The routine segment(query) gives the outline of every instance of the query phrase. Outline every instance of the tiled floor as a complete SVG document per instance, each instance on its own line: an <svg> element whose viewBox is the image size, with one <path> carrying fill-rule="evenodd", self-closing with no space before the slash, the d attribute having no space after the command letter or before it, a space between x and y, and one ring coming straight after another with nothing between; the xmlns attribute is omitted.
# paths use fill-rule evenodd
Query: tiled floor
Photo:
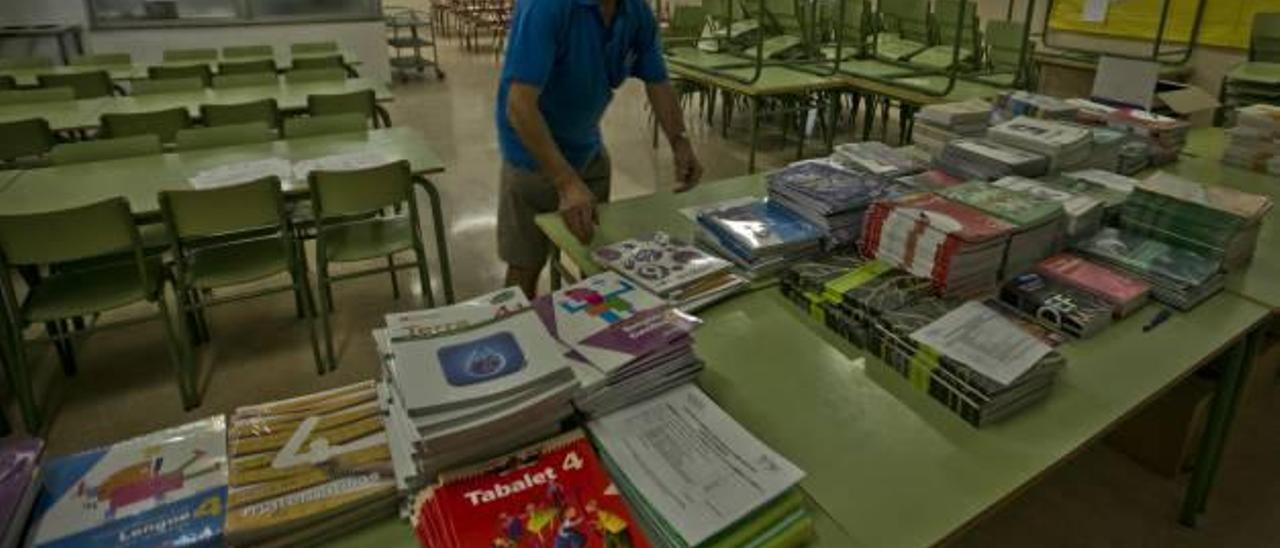
<svg viewBox="0 0 1280 548"><path fill-rule="evenodd" d="M81 347L81 373L73 379L63 378L49 352L38 352L40 386L55 418L48 434L50 452L59 454L90 447L253 403L301 394L373 377L378 369L369 332L386 312L415 307L414 298L392 300L386 276L344 283L336 292L338 311L334 318L342 367L337 373L319 378L314 372L304 324L294 319L291 297L284 295L213 311L213 342L201 350L203 406L190 414L182 412L163 345L161 327L154 323L99 334ZM955 540L960 546L1280 546L1280 391L1274 383L1262 382L1241 412L1207 519L1199 530L1184 529L1174 522L1184 484L1156 477L1105 446L1089 447ZM495 258L494 215L499 160L494 136L493 113L498 67L490 53L463 53L450 43L443 48L447 81L427 81L398 86L391 110L395 123L420 129L450 168L436 180L444 195L457 291L465 297L498 288L503 268ZM624 197L665 190L671 183L669 152L653 149L641 86L632 82L620 90L603 129L615 163L615 196ZM696 111L689 115L691 130L707 169L707 181L743 173L747 151L740 129L727 141L698 121ZM795 147L784 146L776 134L766 134L762 166L778 166L790 159Z"/></svg>

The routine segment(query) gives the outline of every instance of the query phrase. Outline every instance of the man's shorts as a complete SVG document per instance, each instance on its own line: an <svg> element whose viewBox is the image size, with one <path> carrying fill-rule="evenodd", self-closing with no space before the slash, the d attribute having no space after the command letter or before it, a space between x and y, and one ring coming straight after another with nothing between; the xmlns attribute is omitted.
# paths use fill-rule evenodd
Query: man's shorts
<svg viewBox="0 0 1280 548"><path fill-rule="evenodd" d="M535 217L541 214L559 211L558 194L551 180L539 173L526 170L504 162L501 169L501 183L499 191L498 223L497 230L499 256L506 264L527 269L540 269L545 263L549 254L550 242L535 223ZM611 163L606 150L602 150L578 173L599 204L606 203L609 199L611 187Z"/></svg>

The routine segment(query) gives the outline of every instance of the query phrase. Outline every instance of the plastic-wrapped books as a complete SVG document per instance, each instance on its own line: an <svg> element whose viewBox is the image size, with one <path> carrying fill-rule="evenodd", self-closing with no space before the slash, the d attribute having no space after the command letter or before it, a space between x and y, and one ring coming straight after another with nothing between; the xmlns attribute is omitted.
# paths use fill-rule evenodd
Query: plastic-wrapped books
<svg viewBox="0 0 1280 548"><path fill-rule="evenodd" d="M912 143L931 157L935 157L941 153L948 142L954 139L964 137L981 137L987 129L992 106L983 100L975 99L968 101L925 106L916 113L912 133Z"/></svg>
<svg viewBox="0 0 1280 548"><path fill-rule="evenodd" d="M1044 155L1000 144L987 139L956 139L947 143L942 153L935 161L936 167L964 180L980 180L991 181L1005 176L1016 175L1027 177L1038 177L1048 172L1050 160Z"/></svg>
<svg viewBox="0 0 1280 548"><path fill-rule="evenodd" d="M818 251L824 234L821 228L787 208L763 198L749 197L728 200L691 209L689 213L698 225L695 241L718 255L735 263L746 277L753 279L774 274L793 261Z"/></svg>
<svg viewBox="0 0 1280 548"><path fill-rule="evenodd" d="M1078 166L1084 163L1090 155L1093 143L1093 135L1087 128L1052 121L1021 116L993 126L987 131L987 138L996 142L1041 154L1049 158L1049 170L1053 171Z"/></svg>
<svg viewBox="0 0 1280 548"><path fill-rule="evenodd" d="M904 148L892 148L885 144L877 141L862 142L842 144L836 147L831 159L843 166L856 171L867 173L886 181L918 173L926 169L927 165L916 158Z"/></svg>
<svg viewBox="0 0 1280 548"><path fill-rule="evenodd" d="M992 115L993 123L997 123L1023 116L1046 119L1067 121L1075 119L1079 109L1076 105L1064 100L1049 96L1020 90L1001 93L995 100Z"/></svg>
<svg viewBox="0 0 1280 548"><path fill-rule="evenodd" d="M1076 243L1074 247L1080 254L1128 272L1143 279L1152 285L1152 294L1157 300L1181 310L1189 310L1223 288L1224 278L1220 261L1162 241L1112 227L1102 229L1092 237Z"/></svg>
<svg viewBox="0 0 1280 548"><path fill-rule="evenodd" d="M885 179L865 171L852 171L827 160L811 160L796 163L767 176L770 203L782 206L823 230L828 248L840 247L856 241L861 230L862 214L873 201L902 194L900 189Z"/></svg>
<svg viewBox="0 0 1280 548"><path fill-rule="evenodd" d="M1005 278L1025 270L1041 259L1057 251L1064 243L1065 214L1061 202L1045 199L1034 193L1008 188L1009 186L1020 187L1015 181L1012 185L998 185L976 181L938 191L939 194L949 199L969 206L1008 223L1014 227L1001 271L1001 277Z"/></svg>
<svg viewBox="0 0 1280 548"><path fill-rule="evenodd" d="M1236 110L1236 125L1226 131L1228 141L1222 157L1222 163L1263 173L1280 175L1280 107L1266 104L1256 104Z"/></svg>
<svg viewBox="0 0 1280 548"><path fill-rule="evenodd" d="M1095 233L1102 225L1106 205L1101 199L1082 192L1078 192L1042 181L1013 176L1000 179L991 183L992 186L1029 195L1037 199L1060 204L1066 216L1065 233L1070 240Z"/></svg>

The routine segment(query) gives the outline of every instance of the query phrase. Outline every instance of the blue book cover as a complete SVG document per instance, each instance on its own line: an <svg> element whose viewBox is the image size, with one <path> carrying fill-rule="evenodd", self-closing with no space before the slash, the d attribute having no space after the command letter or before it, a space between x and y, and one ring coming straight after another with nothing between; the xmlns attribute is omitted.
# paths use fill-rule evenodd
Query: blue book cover
<svg viewBox="0 0 1280 548"><path fill-rule="evenodd" d="M853 209L861 209L878 199L882 199L889 186L872 175L856 173L824 161L806 161L791 165L768 176L768 184L772 191L787 194L799 194L825 206L823 213L838 212Z"/></svg>
<svg viewBox="0 0 1280 548"><path fill-rule="evenodd" d="M822 230L786 208L762 198L757 198L749 201L734 202L723 207L715 206L698 211L698 222L711 230L721 241L732 240L750 256L759 256L777 250L784 250L820 240Z"/></svg>

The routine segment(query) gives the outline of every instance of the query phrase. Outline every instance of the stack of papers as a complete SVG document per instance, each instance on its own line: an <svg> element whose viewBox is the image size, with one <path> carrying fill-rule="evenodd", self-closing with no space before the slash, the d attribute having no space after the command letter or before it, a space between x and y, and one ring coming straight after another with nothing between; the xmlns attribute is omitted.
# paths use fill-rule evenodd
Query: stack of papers
<svg viewBox="0 0 1280 548"><path fill-rule="evenodd" d="M1102 200L1085 192L1081 192L1037 180L1014 176L1010 176L991 182L991 186L1028 195L1037 200L1060 204L1065 215L1065 233L1068 239L1072 240L1091 235L1101 228L1106 206Z"/></svg>
<svg viewBox="0 0 1280 548"><path fill-rule="evenodd" d="M1116 228L1104 228L1091 238L1076 243L1074 247L1081 255L1128 272L1150 283L1152 287L1152 296L1157 300L1181 310L1189 310L1214 294L1223 287L1224 279L1220 261L1168 243Z"/></svg>
<svg viewBox="0 0 1280 548"><path fill-rule="evenodd" d="M552 336L569 349L573 371L581 386L572 399L574 406L586 416L599 416L693 380L703 368L703 364L693 351L691 333L699 321L669 305L662 299L613 272L605 272L537 299L533 304L536 313Z"/></svg>
<svg viewBox="0 0 1280 548"><path fill-rule="evenodd" d="M697 546L800 546L813 537L813 522L797 484L805 476L801 470L759 441L694 385L689 384L591 422L588 427L600 450L600 456L655 546L682 548Z"/></svg>
<svg viewBox="0 0 1280 548"><path fill-rule="evenodd" d="M751 280L779 273L787 264L816 252L820 249L824 233L821 228L783 206L763 198L747 197L690 209L688 213L698 225L695 241L736 264L742 274Z"/></svg>
<svg viewBox="0 0 1280 548"><path fill-rule="evenodd" d="M1145 146L1150 165L1159 166L1176 161L1185 145L1190 126L1188 122L1137 109L1121 108L1114 111L1108 120L1109 127L1128 132L1136 142ZM1122 173L1135 173L1125 168Z"/></svg>
<svg viewBox="0 0 1280 548"><path fill-rule="evenodd" d="M1014 226L971 207L947 199L935 194L920 193L889 201L876 202L867 213L861 246L864 254L933 282L934 286L944 295L967 296L992 292L997 286L1002 264L1015 230Z"/></svg>
<svg viewBox="0 0 1280 548"><path fill-rule="evenodd" d="M1055 97L1019 90L1001 93L995 100L992 115L993 124L1014 119L1020 116L1062 121L1071 121L1077 117L1078 107L1070 102Z"/></svg>
<svg viewBox="0 0 1280 548"><path fill-rule="evenodd" d="M1028 185L1015 180L1000 186L983 182L972 182L938 191L939 195L978 210L1010 224L1013 228L1000 276L1006 278L1024 271L1040 260L1054 253L1064 244L1065 213L1061 202L1042 198L1042 194L1026 191Z"/></svg>
<svg viewBox="0 0 1280 548"><path fill-rule="evenodd" d="M1253 256L1263 218L1275 205L1269 196L1247 193L1223 186L1207 186L1163 172L1157 172L1142 182L1122 207L1119 225L1129 231L1162 240L1217 260L1229 271L1243 267Z"/></svg>
<svg viewBox="0 0 1280 548"><path fill-rule="evenodd" d="M831 158L838 164L849 169L868 174L887 181L919 173L928 168L927 163L916 158L910 147L892 148L880 141L863 141L865 142L848 143L837 146Z"/></svg>
<svg viewBox="0 0 1280 548"><path fill-rule="evenodd" d="M592 259L618 273L652 293L661 296L671 304L689 312L693 312L739 292L749 284L746 280L730 272L731 263L664 232L659 231L639 238L632 238L596 249Z"/></svg>
<svg viewBox="0 0 1280 548"><path fill-rule="evenodd" d="M1040 154L1000 144L988 139L956 139L947 143L942 153L935 161L935 166L961 179L990 181L1011 175L1018 175L1026 177L1038 177L1047 173L1050 166L1049 158Z"/></svg>
<svg viewBox="0 0 1280 548"><path fill-rule="evenodd" d="M1094 141L1094 134L1084 127L1042 119L1020 116L1009 121L992 126L987 133L987 138L993 141L1046 156L1049 160L1049 169L1053 171L1076 168L1087 162L1092 152Z"/></svg>
<svg viewBox="0 0 1280 548"><path fill-rule="evenodd" d="M810 160L796 163L767 176L770 203L780 205L822 229L827 249L843 247L856 242L861 232L863 214L871 202L903 194L899 188L886 179L865 171L853 171L826 160Z"/></svg>
<svg viewBox="0 0 1280 548"><path fill-rule="evenodd" d="M37 438L8 437L0 441L0 541L5 548L13 548L21 545L28 520L40 489L40 461L44 448L44 442Z"/></svg>
<svg viewBox="0 0 1280 548"><path fill-rule="evenodd" d="M1223 163L1259 172L1280 175L1280 106L1257 104L1236 110L1236 125L1226 131L1228 142L1222 158Z"/></svg>
<svg viewBox="0 0 1280 548"><path fill-rule="evenodd" d="M988 126L992 108L990 104L979 99L926 106L916 113L912 134L912 143L931 157L937 157L942 151L947 142L962 137L979 137L985 134Z"/></svg>

